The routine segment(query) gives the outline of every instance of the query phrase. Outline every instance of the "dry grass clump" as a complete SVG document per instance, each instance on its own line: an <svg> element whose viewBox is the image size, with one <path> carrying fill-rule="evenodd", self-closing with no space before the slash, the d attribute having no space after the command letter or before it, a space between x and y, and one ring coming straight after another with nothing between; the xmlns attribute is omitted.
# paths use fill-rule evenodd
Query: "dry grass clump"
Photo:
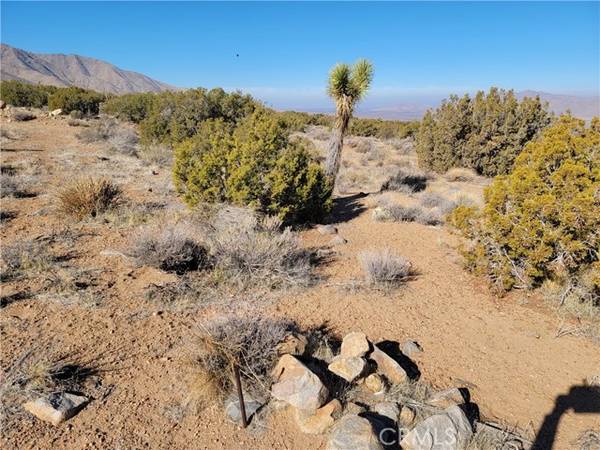
<svg viewBox="0 0 600 450"><path fill-rule="evenodd" d="M45 271L51 266L55 259L49 252L47 246L43 242L29 240L19 241L8 245L3 244L0 249L0 258L2 263L2 267L0 271L0 280L4 281L20 277L29 273L37 273Z"/></svg>
<svg viewBox="0 0 600 450"><path fill-rule="evenodd" d="M165 145L157 144L149 144L151 145L144 146L137 152L139 157L143 160L149 163L161 166L170 165L173 161L173 150Z"/></svg>
<svg viewBox="0 0 600 450"><path fill-rule="evenodd" d="M444 176L445 179L450 182L471 182L475 181L478 177L477 173L473 170L468 168L452 168L445 173Z"/></svg>
<svg viewBox="0 0 600 450"><path fill-rule="evenodd" d="M400 168L397 173L384 182L380 189L384 192L389 190L401 192L407 194L418 192L425 190L429 177L428 175L413 168Z"/></svg>
<svg viewBox="0 0 600 450"><path fill-rule="evenodd" d="M268 399L271 382L270 374L278 359L277 345L296 329L295 323L286 320L261 317L248 317L226 316L217 318L202 326L199 345L200 351L198 361L201 367L199 374L201 393L198 397L203 397L206 402L224 398L233 388L232 370L234 363L239 367L244 390L257 400L264 400Z"/></svg>
<svg viewBox="0 0 600 450"><path fill-rule="evenodd" d="M414 147L414 142L412 138L391 138L393 139L388 139L384 142L395 150L401 155L408 155L413 151Z"/></svg>
<svg viewBox="0 0 600 450"><path fill-rule="evenodd" d="M404 281L411 275L412 267L411 263L404 257L393 254L388 248L384 250L376 250L366 251L359 253L358 258L362 268L366 282L371 285L391 285L398 284Z"/></svg>
<svg viewBox="0 0 600 450"><path fill-rule="evenodd" d="M319 126L312 125L307 127L305 132L308 137L315 140L321 141L325 141L331 139L331 132L327 127Z"/></svg>
<svg viewBox="0 0 600 450"><path fill-rule="evenodd" d="M108 179L104 178L97 179L91 178L85 178L76 181L69 185L59 192L57 197L60 211L79 220L88 217L96 217L102 213L116 207L122 199L122 192L121 188Z"/></svg>
<svg viewBox="0 0 600 450"><path fill-rule="evenodd" d="M411 222L416 220L423 211L422 208L405 206L397 203L390 203L378 207L374 210L373 215L374 220L382 222L398 222L402 221Z"/></svg>
<svg viewBox="0 0 600 450"><path fill-rule="evenodd" d="M242 283L260 281L266 286L277 287L283 284L288 285L306 284L311 279L311 265L310 254L301 248L298 236L289 227L280 232L282 224L278 219L258 215L248 210L240 208L226 208L217 214L209 228L207 236L216 267L226 272L233 279Z"/></svg>
<svg viewBox="0 0 600 450"><path fill-rule="evenodd" d="M136 259L140 265L145 265L171 272L182 273L206 268L209 264L209 260L207 250L198 239L198 231L189 224L179 222L171 225L158 225L142 227L133 238L129 254Z"/></svg>
<svg viewBox="0 0 600 450"><path fill-rule="evenodd" d="M374 145L372 141L368 139L365 139L353 137L347 140L347 145L351 148L356 152L362 154L366 154L372 151Z"/></svg>

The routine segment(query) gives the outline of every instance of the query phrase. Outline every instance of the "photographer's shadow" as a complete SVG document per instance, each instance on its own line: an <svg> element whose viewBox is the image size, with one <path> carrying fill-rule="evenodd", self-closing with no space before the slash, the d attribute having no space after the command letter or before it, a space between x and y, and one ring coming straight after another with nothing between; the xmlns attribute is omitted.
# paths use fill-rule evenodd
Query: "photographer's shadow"
<svg viewBox="0 0 600 450"><path fill-rule="evenodd" d="M576 413L589 414L600 414L600 387L588 386L582 385L580 386L572 386L567 395L561 395L556 398L554 408L545 418L535 437L531 450L547 450L552 449L561 416L567 411L572 410Z"/></svg>

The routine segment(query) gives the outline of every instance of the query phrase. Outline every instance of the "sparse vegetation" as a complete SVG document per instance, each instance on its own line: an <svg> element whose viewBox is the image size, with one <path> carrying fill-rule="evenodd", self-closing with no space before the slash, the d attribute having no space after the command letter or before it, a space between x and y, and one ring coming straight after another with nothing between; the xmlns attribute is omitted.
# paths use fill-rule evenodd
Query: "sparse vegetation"
<svg viewBox="0 0 600 450"><path fill-rule="evenodd" d="M86 143L103 142L107 143L113 151L129 156L137 156L139 149L139 138L137 134L133 129L120 125L116 119L104 117L78 133L77 136L81 141Z"/></svg>
<svg viewBox="0 0 600 450"><path fill-rule="evenodd" d="M61 190L58 194L57 198L60 211L79 220L88 217L96 217L100 214L118 205L122 198L122 193L121 188L108 179L104 178L95 179L93 178L83 178L72 183Z"/></svg>
<svg viewBox="0 0 600 450"><path fill-rule="evenodd" d="M358 257L360 263L367 283L373 285L395 285L404 281L411 275L412 265L408 260L401 256L395 255L388 249L384 250L370 251L361 252Z"/></svg>
<svg viewBox="0 0 600 450"><path fill-rule="evenodd" d="M537 137L542 130L550 124L551 116L539 98L526 98L519 102L512 91L505 91L492 87L486 95L480 90L472 100L467 94L461 98L453 95L436 110L427 112L421 122L416 138L416 147L420 167L440 173L459 166L469 168L484 176L492 176L509 173L516 158L526 144Z"/></svg>

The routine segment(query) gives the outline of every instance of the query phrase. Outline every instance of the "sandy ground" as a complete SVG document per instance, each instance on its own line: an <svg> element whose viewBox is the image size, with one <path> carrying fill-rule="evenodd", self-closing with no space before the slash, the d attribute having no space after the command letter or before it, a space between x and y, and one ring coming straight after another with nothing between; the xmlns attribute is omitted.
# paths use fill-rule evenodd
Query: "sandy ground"
<svg viewBox="0 0 600 450"><path fill-rule="evenodd" d="M92 222L72 223L54 212L54 193L70 179L83 174L108 174L122 184L131 201L168 203L167 214L175 214L183 208L173 196L168 169L153 167L131 157L115 154L94 144L80 144L74 135L79 129L68 126L66 120L39 119L28 123L8 123L2 118L2 127L23 134L20 140L3 140L2 165L16 165L39 180L36 197L2 200L2 211L12 211L17 215L1 227L2 246L23 239L40 238L67 228L78 237L69 242L69 267L96 270L94 293L98 302L67 302L58 295L37 295L35 282L6 282L1 289L5 305L0 310L0 363L5 370L25 350L76 354L80 358L98 362L103 371L89 382L89 392L95 399L75 417L57 428L28 417L2 430L3 449L156 449L283 448L290 449L325 448L325 437L302 435L286 411L280 411L245 432L227 421L218 407L194 413L183 411L187 396L185 356L199 320L212 309L171 311L144 299L145 287L170 280L173 276L150 268L138 267L122 257L100 254L104 250L124 250L136 225ZM535 432L553 408L556 398L600 372L599 348L585 339L571 336L556 338L557 318L534 297L521 292L502 298L494 297L483 280L464 272L456 248L459 239L446 228L409 223L381 223L372 221L369 198L347 198L337 203L338 230L349 243L336 247L333 261L317 269L323 280L315 287L281 297L278 302L265 305L265 313L292 318L306 326L326 324L341 336L350 331L364 331L372 340L417 340L425 350L415 358L424 380L438 387L467 386L483 417ZM386 293L355 286L361 275L356 256L362 250L389 248L411 260L419 274L399 290ZM585 430L600 430L600 415L568 412L561 417L554 449L578 448L576 440ZM326 246L331 238L312 230L301 232L306 247ZM466 191L481 192L481 186L462 186ZM29 295L10 297L20 292Z"/></svg>

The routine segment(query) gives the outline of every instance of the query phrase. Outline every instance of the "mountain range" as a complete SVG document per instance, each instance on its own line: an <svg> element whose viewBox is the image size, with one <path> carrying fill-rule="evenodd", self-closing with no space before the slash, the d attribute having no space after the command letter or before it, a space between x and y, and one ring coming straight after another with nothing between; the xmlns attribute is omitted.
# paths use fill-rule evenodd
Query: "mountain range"
<svg viewBox="0 0 600 450"><path fill-rule="evenodd" d="M119 94L143 92L160 92L177 88L153 79L140 73L124 70L104 61L77 55L51 54L38 54L15 48L5 44L1 44L1 60L0 79L5 80L16 80L62 87L76 86L101 92Z"/></svg>
<svg viewBox="0 0 600 450"><path fill-rule="evenodd" d="M180 89L136 72L121 69L107 62L92 58L76 55L32 53L1 43L0 76L1 80L14 80L59 86L77 86L106 93L120 94L142 92L158 92ZM356 110L359 116L406 120L419 119L427 109L437 106L445 96L437 98L413 98L409 100L400 99L396 101L378 105L374 102L361 106ZM529 90L516 92L518 98L539 95L543 101L547 101L551 110L558 114L570 110L573 115L588 120L595 116L600 116L600 97L596 95L565 95ZM311 108L304 104L300 109L291 104L277 104L276 109L294 109L307 111L332 113L333 109L329 107L319 107ZM257 95L260 99L269 103L270 98Z"/></svg>

